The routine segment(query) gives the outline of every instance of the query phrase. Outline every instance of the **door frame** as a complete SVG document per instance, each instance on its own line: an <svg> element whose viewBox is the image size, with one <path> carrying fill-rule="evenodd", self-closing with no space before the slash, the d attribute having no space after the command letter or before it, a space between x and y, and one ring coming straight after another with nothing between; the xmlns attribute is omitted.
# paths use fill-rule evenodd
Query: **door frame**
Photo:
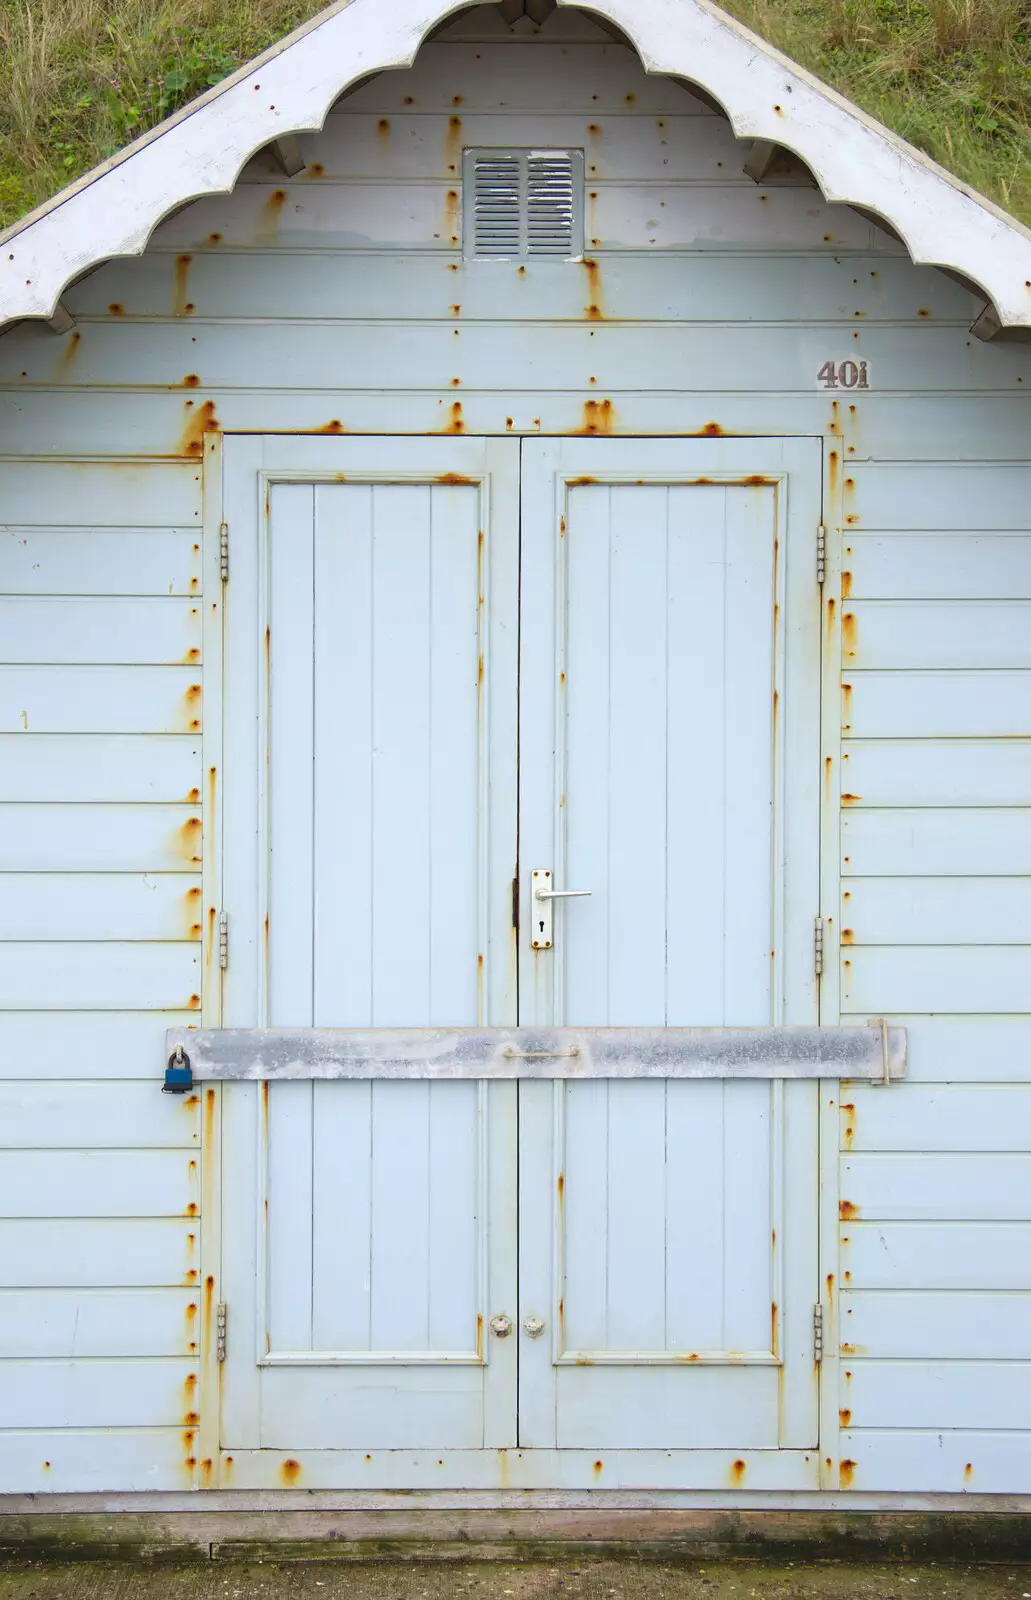
<svg viewBox="0 0 1031 1600"><path fill-rule="evenodd" d="M223 521L223 446L225 437L253 437L257 429L236 434L204 433L201 459L204 713L201 742L204 779L200 799L203 817L203 987L198 1021L203 1028L222 1026L223 976L218 959L220 910L223 898L224 644L227 594L223 584L221 533ZM841 1487L836 1445L839 1432L836 1292L838 1264L839 1148L838 1079L819 1081L818 1235L825 1352L819 1372L819 1448L791 1483L768 1469L794 1451L718 1452L697 1451L697 1491L737 1489L746 1482L750 1491L790 1492ZM820 908L826 928L824 971L818 989L821 1024L838 1022L839 807L831 802L841 789L840 664L841 548L844 523L841 433L778 433L731 435L742 443L806 438L823 445L822 520L826 535L826 582L821 591L821 669ZM203 1092L200 1216L197 1241L199 1266L191 1276L201 1298L198 1417L188 1449L187 1481L199 1488L234 1487L234 1464L220 1459L221 1369L217 1359L216 1314L221 1295L222 1085L209 1085ZM555 1489L576 1498L579 1482L600 1483L588 1452L513 1451L452 1453L456 1457L482 1456L486 1473L460 1459L458 1477L432 1470L438 1459L426 1460L426 1488ZM643 1489L674 1493L683 1488L666 1452L610 1452L601 1486L635 1488L633 1465L644 1469ZM282 1452L262 1451L265 1462L238 1463L251 1487L282 1490ZM438 435L403 430L374 437L433 438ZM369 1480L356 1470L352 1487L364 1488ZM307 1474L305 1487L320 1488L316 1474ZM661 438L698 438L671 430ZM577 1484L561 1478L575 1467ZM289 439L313 437L302 432L285 434Z"/></svg>

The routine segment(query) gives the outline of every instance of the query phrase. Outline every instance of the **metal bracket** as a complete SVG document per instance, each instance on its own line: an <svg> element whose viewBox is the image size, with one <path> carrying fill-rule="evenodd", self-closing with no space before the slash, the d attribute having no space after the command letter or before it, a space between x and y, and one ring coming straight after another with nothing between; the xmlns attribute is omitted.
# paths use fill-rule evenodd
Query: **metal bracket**
<svg viewBox="0 0 1031 1600"><path fill-rule="evenodd" d="M824 1312L822 1303L815 1303L813 1312L814 1363L822 1362L824 1351Z"/></svg>
<svg viewBox="0 0 1031 1600"><path fill-rule="evenodd" d="M226 1360L227 1338L227 1306L224 1301L217 1304L216 1315L216 1359L218 1363L222 1363Z"/></svg>
<svg viewBox="0 0 1031 1600"><path fill-rule="evenodd" d="M826 573L826 549L827 533L826 524L820 523L817 530L816 573L816 581L819 586L824 586Z"/></svg>
<svg viewBox="0 0 1031 1600"><path fill-rule="evenodd" d="M219 951L218 960L220 969L225 970L228 966L228 951L229 947L228 924L228 914L223 910L219 916Z"/></svg>
<svg viewBox="0 0 1031 1600"><path fill-rule="evenodd" d="M220 548L220 578L223 585L228 581L229 573L229 535L228 524L224 522L220 526L219 534Z"/></svg>

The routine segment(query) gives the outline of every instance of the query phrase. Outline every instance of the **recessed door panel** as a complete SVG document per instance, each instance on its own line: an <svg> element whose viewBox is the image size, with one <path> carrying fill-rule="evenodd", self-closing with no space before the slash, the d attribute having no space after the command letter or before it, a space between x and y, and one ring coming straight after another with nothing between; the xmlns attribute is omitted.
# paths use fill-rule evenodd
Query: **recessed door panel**
<svg viewBox="0 0 1031 1600"><path fill-rule="evenodd" d="M550 870L555 888L590 892L554 902L551 947L522 942L522 1022L541 1025L760 1026L817 1021L810 932L818 900L818 626L815 543L819 512L819 449L813 441L528 441L523 454L523 589L521 857L525 869ZM521 1085L521 1312L536 1336L523 1335L519 1440L525 1445L622 1449L771 1449L816 1443L816 1393L810 1336L816 1287L816 1087L803 1082L605 1082ZM523 872L524 918L535 912L528 870Z"/></svg>
<svg viewBox="0 0 1031 1600"><path fill-rule="evenodd" d="M227 777L227 900L233 908L234 960L227 973L226 1021L295 1028L510 1024L516 1020L511 888L516 851L517 444L478 441L229 441L226 510L234 533L227 687L238 743ZM293 1450L472 1449L515 1442L515 1347L487 1336L491 1312L515 1307L515 1085L475 1083L307 1082L226 1088L225 1273L235 1328L225 1371L224 1436L226 1447Z"/></svg>

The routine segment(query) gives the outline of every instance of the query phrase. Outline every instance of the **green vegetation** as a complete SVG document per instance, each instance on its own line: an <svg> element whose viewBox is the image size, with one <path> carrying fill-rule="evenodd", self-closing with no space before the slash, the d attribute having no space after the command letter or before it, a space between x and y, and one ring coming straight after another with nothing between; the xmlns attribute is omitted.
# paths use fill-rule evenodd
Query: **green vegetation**
<svg viewBox="0 0 1031 1600"><path fill-rule="evenodd" d="M318 0L0 0L0 226L11 222L230 72L321 8ZM1031 224L1031 0L723 0L726 9L974 186Z"/></svg>

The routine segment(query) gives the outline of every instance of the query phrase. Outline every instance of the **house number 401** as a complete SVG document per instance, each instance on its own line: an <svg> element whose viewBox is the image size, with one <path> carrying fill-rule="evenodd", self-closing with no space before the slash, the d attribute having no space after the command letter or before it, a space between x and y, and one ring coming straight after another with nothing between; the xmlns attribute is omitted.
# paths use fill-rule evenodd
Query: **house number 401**
<svg viewBox="0 0 1031 1600"><path fill-rule="evenodd" d="M823 364L817 375L817 381L827 389L870 389L868 361L857 362L849 359L839 363L829 360Z"/></svg>

